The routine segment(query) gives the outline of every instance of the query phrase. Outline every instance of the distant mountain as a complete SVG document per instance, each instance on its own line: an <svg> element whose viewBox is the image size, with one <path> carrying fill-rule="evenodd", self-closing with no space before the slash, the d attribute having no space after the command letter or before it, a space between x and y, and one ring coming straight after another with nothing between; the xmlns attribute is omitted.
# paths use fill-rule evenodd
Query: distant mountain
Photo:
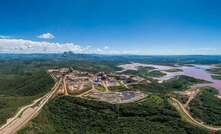
<svg viewBox="0 0 221 134"><path fill-rule="evenodd" d="M168 64L172 63L189 64L213 64L220 63L221 61L221 55L182 55L174 56L170 55L166 56L156 55L157 56L131 55L110 55L90 54L78 54L71 52L66 52L59 54L55 53L47 54L0 54L0 60L81 60L100 61L106 61L125 62L132 62L151 63L155 63Z"/></svg>

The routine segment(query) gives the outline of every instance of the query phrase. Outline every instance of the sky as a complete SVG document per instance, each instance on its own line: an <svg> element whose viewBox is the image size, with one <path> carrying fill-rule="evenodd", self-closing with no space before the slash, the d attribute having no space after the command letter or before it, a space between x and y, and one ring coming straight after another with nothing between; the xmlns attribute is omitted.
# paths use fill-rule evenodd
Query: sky
<svg viewBox="0 0 221 134"><path fill-rule="evenodd" d="M65 51L71 51L75 53L119 54L157 55L190 55L194 54L207 55L217 55L221 54L221 0L0 0L0 53L61 53Z"/></svg>

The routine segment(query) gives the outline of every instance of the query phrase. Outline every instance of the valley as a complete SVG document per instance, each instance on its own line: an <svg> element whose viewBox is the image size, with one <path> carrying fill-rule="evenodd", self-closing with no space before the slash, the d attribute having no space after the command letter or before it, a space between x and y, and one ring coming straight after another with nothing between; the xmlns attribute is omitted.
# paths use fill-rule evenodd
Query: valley
<svg viewBox="0 0 221 134"><path fill-rule="evenodd" d="M44 73L49 75L54 82L54 86L49 89L34 99L19 107L14 115L9 116L7 122L1 126L0 131L3 134L20 133L18 134L41 133L68 133L72 132L77 133L108 133L109 131L113 133L169 133L180 132L184 134L220 133L220 122L206 113L209 113L218 119L221 117L218 113L220 105L220 81L213 79L212 75L218 73L219 67L218 65L187 64L183 65L175 63L173 64L151 64L134 62L130 62L125 64L109 62L105 63L99 62L95 65L94 62L89 61L77 66L80 61L69 61L68 66L66 62L61 61L57 63L46 64L41 62L45 66L39 70L45 70ZM40 66L32 62L27 65L34 69L29 71L37 70L35 66ZM207 103L203 98L208 99ZM86 68L91 65L91 69ZM208 95L208 91L213 93ZM139 128L144 128L140 132ZM103 69L99 68L101 64ZM217 70L215 72L210 70Z"/></svg>

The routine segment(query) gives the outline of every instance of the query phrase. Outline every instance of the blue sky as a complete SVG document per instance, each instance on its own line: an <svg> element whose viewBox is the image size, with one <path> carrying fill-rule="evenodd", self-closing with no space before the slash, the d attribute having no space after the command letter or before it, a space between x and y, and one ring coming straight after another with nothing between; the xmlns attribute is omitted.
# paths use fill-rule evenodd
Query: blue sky
<svg viewBox="0 0 221 134"><path fill-rule="evenodd" d="M221 54L221 0L61 0L1 0L0 9L0 52L28 53L49 52L57 52L70 51L82 53L122 54L168 55L179 54Z"/></svg>

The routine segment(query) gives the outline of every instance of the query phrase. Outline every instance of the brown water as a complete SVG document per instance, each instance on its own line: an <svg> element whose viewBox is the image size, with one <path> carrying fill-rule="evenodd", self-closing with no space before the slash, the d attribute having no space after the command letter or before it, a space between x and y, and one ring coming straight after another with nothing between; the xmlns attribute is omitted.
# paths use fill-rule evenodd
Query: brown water
<svg viewBox="0 0 221 134"><path fill-rule="evenodd" d="M189 76L198 79L205 80L210 82L212 83L206 84L197 84L192 86L196 88L198 87L202 87L209 86L216 88L219 92L220 95L221 93L221 80L216 80L211 77L212 74L206 70L213 67L214 66L206 65L201 65L183 66L179 66L175 67L169 66L156 65L148 64L133 63L129 64L122 65L119 67L123 68L123 71L127 70L131 70L131 69L135 70L139 67L153 67L157 69L155 70L159 70L167 75L161 77L157 77L153 78L160 81L159 82L165 81L175 77L175 76L182 75ZM172 69L174 68L177 69L181 69L184 71L176 72L168 72L165 70Z"/></svg>

